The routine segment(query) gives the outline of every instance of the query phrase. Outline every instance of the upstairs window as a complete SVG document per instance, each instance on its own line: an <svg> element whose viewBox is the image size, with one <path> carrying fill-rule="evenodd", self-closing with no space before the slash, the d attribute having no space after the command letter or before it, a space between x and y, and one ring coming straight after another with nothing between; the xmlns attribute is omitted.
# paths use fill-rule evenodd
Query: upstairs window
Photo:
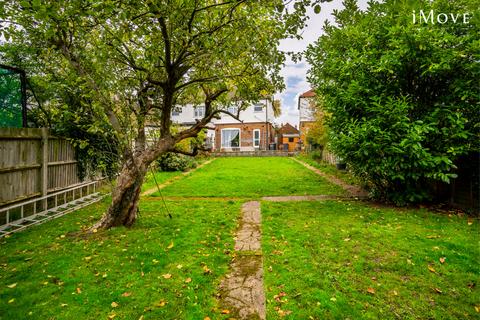
<svg viewBox="0 0 480 320"><path fill-rule="evenodd" d="M237 115L238 111L238 106L229 106L228 108L228 112L229 112L234 115Z"/></svg>
<svg viewBox="0 0 480 320"><path fill-rule="evenodd" d="M263 110L263 105L261 104L257 104L255 105L254 106L254 112L262 112Z"/></svg>
<svg viewBox="0 0 480 320"><path fill-rule="evenodd" d="M195 107L194 110L194 117L197 118L203 118L205 115L205 107L203 106L198 106L200 107Z"/></svg>
<svg viewBox="0 0 480 320"><path fill-rule="evenodd" d="M181 113L181 108L175 107L172 111L172 116L179 116Z"/></svg>

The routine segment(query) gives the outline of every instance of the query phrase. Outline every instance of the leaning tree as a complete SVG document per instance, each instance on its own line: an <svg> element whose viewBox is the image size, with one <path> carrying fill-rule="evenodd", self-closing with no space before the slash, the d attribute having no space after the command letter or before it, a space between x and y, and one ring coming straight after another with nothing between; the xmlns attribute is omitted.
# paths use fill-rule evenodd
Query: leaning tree
<svg viewBox="0 0 480 320"><path fill-rule="evenodd" d="M163 153L176 150L177 143L187 138L195 136L221 113L230 114L224 106L233 101L256 101L263 95L271 94L284 86L279 73L285 55L278 50L279 39L295 35L305 21L305 6L312 4L311 0L296 0L285 7L283 1L214 0L128 1L109 0L69 1L23 1L11 0L0 9L1 31L6 40L9 54L19 63L23 61L35 62L30 72L55 91L67 92L83 112L76 112L75 117L83 118L86 113L91 121L90 133L107 129L121 157L121 165L109 209L93 228L108 228L121 225L131 226L136 218L140 189L149 165ZM205 105L205 116L192 126L183 130L173 129L171 117L174 108L190 103ZM153 142L147 139L147 128L151 124L157 128L156 138Z"/></svg>

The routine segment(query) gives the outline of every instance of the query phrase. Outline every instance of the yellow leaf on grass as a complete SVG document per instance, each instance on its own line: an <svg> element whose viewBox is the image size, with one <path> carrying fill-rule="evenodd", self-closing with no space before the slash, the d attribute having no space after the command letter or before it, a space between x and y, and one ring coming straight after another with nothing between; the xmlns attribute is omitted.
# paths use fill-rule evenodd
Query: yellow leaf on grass
<svg viewBox="0 0 480 320"><path fill-rule="evenodd" d="M432 267L434 266L428 265L428 270L433 273L436 273L436 270Z"/></svg>
<svg viewBox="0 0 480 320"><path fill-rule="evenodd" d="M166 305L166 301L162 300L160 301L154 306L159 307L164 307Z"/></svg>
<svg viewBox="0 0 480 320"><path fill-rule="evenodd" d="M367 292L371 294L375 294L375 289L371 287L368 287L367 290Z"/></svg>
<svg viewBox="0 0 480 320"><path fill-rule="evenodd" d="M114 302L113 303L112 301L111 306L114 308L118 307L118 303Z"/></svg>
<svg viewBox="0 0 480 320"><path fill-rule="evenodd" d="M479 313L480 313L480 305L478 305L474 307L476 312Z"/></svg>
<svg viewBox="0 0 480 320"><path fill-rule="evenodd" d="M190 283L192 280L190 277L185 279L185 283Z"/></svg>
<svg viewBox="0 0 480 320"><path fill-rule="evenodd" d="M434 288L434 291L437 293L441 294L442 292L442 290L438 288Z"/></svg>
<svg viewBox="0 0 480 320"><path fill-rule="evenodd" d="M129 297L131 294L131 292L125 292L121 295L124 297Z"/></svg>
<svg viewBox="0 0 480 320"><path fill-rule="evenodd" d="M204 264L203 268L204 274L210 274L211 272L211 271L206 264L205 266Z"/></svg>
<svg viewBox="0 0 480 320"><path fill-rule="evenodd" d="M81 288L77 287L76 290L76 291L79 295L82 291Z"/></svg>
<svg viewBox="0 0 480 320"><path fill-rule="evenodd" d="M230 314L230 311L227 309L225 309L221 311L221 314Z"/></svg>
<svg viewBox="0 0 480 320"><path fill-rule="evenodd" d="M467 222L468 225L472 225L473 223L473 221L470 217Z"/></svg>
<svg viewBox="0 0 480 320"><path fill-rule="evenodd" d="M171 274L167 273L168 274L163 274L162 277L166 279L169 279L173 276Z"/></svg>
<svg viewBox="0 0 480 320"><path fill-rule="evenodd" d="M167 247L167 249L170 249L174 247L174 245L173 240Z"/></svg>
<svg viewBox="0 0 480 320"><path fill-rule="evenodd" d="M14 283L7 286L9 288L15 288L17 285L17 283Z"/></svg>
<svg viewBox="0 0 480 320"><path fill-rule="evenodd" d="M14 297L13 299L11 299L7 302L10 304L14 302L15 301Z"/></svg>
<svg viewBox="0 0 480 320"><path fill-rule="evenodd" d="M446 259L446 257L442 257L440 258L439 259L439 260L442 264L445 263Z"/></svg>
<svg viewBox="0 0 480 320"><path fill-rule="evenodd" d="M117 314L113 313L109 315L108 318L109 319L111 320L115 318L117 316L115 315Z"/></svg>
<svg viewBox="0 0 480 320"><path fill-rule="evenodd" d="M207 316L207 317L204 318L204 320L211 320L211 318Z"/></svg>

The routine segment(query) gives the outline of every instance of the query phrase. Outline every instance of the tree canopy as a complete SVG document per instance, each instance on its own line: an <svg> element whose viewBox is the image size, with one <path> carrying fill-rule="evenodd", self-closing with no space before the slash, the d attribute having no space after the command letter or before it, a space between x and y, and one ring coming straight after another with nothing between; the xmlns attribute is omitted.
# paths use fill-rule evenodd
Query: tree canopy
<svg viewBox="0 0 480 320"><path fill-rule="evenodd" d="M164 152L177 151L176 144L184 139L196 136L215 117L228 112L226 106L232 101L253 102L284 87L279 72L286 55L278 49L279 41L286 37L299 37L297 32L305 22L306 6L323 1L301 0L291 1L291 6L287 6L280 0L264 2L247 0L232 0L218 1L208 0L136 1L100 0L78 1L14 1L6 2L0 11L0 18L3 22L1 32L8 42L1 49L3 58L23 67L35 78L33 82L44 87L48 95L45 99L47 106L56 108L60 117L82 127L85 132L98 135L102 139L110 139L121 161L120 172L109 212L98 226L108 227L120 224L131 225L135 219L140 186L149 165ZM172 130L171 114L174 107L187 104L205 104L205 116L192 126L181 130ZM146 142L146 126L158 128L157 140Z"/></svg>
<svg viewBox="0 0 480 320"><path fill-rule="evenodd" d="M328 123L330 131L330 143L335 152L346 161L354 172L369 184L376 196L401 204L423 200L428 197L426 184L433 180L448 182L455 177L455 160L461 155L479 150L480 110L479 90L480 56L478 1L471 0L449 1L371 1L367 11L360 11L355 0L345 0L345 9L334 13L335 23L325 23L325 35L307 49L307 57L312 67L309 73L309 80L324 99L324 107L331 115ZM419 22L418 15L421 9L427 16L432 9L435 15L442 13L457 15L470 14L468 24L462 20L430 23ZM412 20L414 11L417 15L417 21Z"/></svg>

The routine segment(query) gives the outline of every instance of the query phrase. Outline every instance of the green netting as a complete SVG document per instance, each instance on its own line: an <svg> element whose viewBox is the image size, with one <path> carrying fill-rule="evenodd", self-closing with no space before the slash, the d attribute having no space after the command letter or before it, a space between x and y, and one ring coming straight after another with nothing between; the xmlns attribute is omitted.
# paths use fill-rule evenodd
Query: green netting
<svg viewBox="0 0 480 320"><path fill-rule="evenodd" d="M23 127L22 106L22 90L20 74L7 69L0 68L0 127Z"/></svg>

